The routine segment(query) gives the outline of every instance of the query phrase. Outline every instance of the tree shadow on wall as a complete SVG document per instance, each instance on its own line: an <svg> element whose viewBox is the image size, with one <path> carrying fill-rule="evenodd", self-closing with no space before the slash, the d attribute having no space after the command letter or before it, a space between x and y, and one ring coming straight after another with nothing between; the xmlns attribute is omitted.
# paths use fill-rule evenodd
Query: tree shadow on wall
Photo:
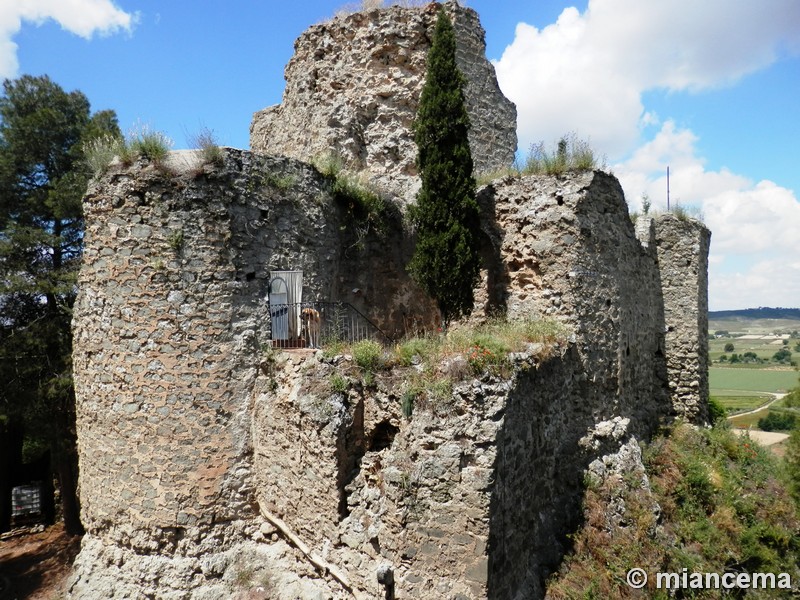
<svg viewBox="0 0 800 600"><path fill-rule="evenodd" d="M479 192L477 199L479 205L481 218L481 256L483 267L487 270L486 289L486 299L482 310L487 317L506 315L510 283L508 267L503 259L501 250L505 236L505 232L498 223L496 217L496 210L495 187L490 184Z"/></svg>

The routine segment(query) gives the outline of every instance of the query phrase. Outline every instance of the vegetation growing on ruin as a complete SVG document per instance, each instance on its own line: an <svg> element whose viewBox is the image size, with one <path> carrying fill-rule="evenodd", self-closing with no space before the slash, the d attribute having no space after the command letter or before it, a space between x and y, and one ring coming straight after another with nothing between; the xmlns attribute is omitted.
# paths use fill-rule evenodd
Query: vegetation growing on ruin
<svg viewBox="0 0 800 600"><path fill-rule="evenodd" d="M100 137L88 143L84 147L86 162L96 176L105 172L115 158L119 158L120 162L125 166L129 166L140 158L148 160L162 168L174 142L161 132L153 130L146 126L137 126L124 138L117 133Z"/></svg>
<svg viewBox="0 0 800 600"><path fill-rule="evenodd" d="M280 191L286 191L292 187L296 182L295 176L289 173L280 173L272 171L266 171L264 174L264 182L269 185Z"/></svg>
<svg viewBox="0 0 800 600"><path fill-rule="evenodd" d="M675 202L675 205L671 207L671 212L679 219L683 221L690 221L694 220L702 222L704 221L704 215L701 209L692 205L685 206Z"/></svg>
<svg viewBox="0 0 800 600"><path fill-rule="evenodd" d="M601 484L589 483L584 499L584 525L573 537L573 552L565 559L560 570L549 583L547 596L555 599L648 597L670 598L668 590L656 590L654 580L656 572L742 572L791 573L793 580L797 581L800 556L800 504L792 498L790 477L780 460L750 439L734 435L723 422L709 430L678 424L651 443L644 451L645 464L653 494L649 495L636 478L612 477ZM642 568L651 576L643 595L626 585L626 573L633 568ZM719 590L693 591L696 598L719 598ZM609 526L610 515L617 516L617 526ZM653 510L656 501L662 513Z"/></svg>
<svg viewBox="0 0 800 600"><path fill-rule="evenodd" d="M168 237L168 243L171 249L175 252L180 252L184 245L184 229L176 229L171 231Z"/></svg>
<svg viewBox="0 0 800 600"><path fill-rule="evenodd" d="M120 152L120 158L124 165L129 165L137 159L142 158L157 164L161 164L167 157L172 146L172 141L162 132L153 130L146 126L142 125L133 129L128 135L122 145Z"/></svg>
<svg viewBox="0 0 800 600"><path fill-rule="evenodd" d="M350 345L338 342L325 347L324 354L329 360L338 355L350 355L358 368L356 375L366 386L374 385L376 374L394 367L413 367L406 378L406 384L403 396L403 411L409 418L415 406L423 406L438 412L447 412L454 383L486 374L507 376L511 373L513 353L531 351L542 360L557 351L558 344L569 337L569 330L563 325L553 320L522 320L516 321L496 320L480 325L461 325L448 331L410 337L385 348L370 339ZM331 379L331 391L339 392L347 386L342 376Z"/></svg>
<svg viewBox="0 0 800 600"><path fill-rule="evenodd" d="M634 225L642 215L650 217L658 217L665 214L672 214L680 220L686 222L697 221L704 222L704 212L696 206L690 205L685 206L679 203L675 203L670 206L670 210L660 209L652 209L650 204L645 205L641 214L636 210L630 212L629 215ZM651 203L648 196L643 195L643 202Z"/></svg>
<svg viewBox="0 0 800 600"><path fill-rule="evenodd" d="M604 158L598 156L588 140L581 139L576 133L572 132L561 137L552 151L548 150L544 142L535 143L530 146L528 154L524 162L501 170L480 174L477 180L478 185L486 185L496 180L510 177L517 178L527 175L553 175L558 176L573 172L591 171L597 169L603 170L607 168Z"/></svg>
<svg viewBox="0 0 800 600"><path fill-rule="evenodd" d="M360 2L354 2L346 3L335 11L334 18L343 18L357 12L383 8L394 6L399 6L405 8L418 7L422 7L429 4L429 0L360 0Z"/></svg>
<svg viewBox="0 0 800 600"><path fill-rule="evenodd" d="M548 151L543 141L531 145L527 159L522 168L522 175L538 174L562 175L568 172L578 172L605 168L605 160L600 158L596 155L589 142L580 138L574 133L569 133L561 138L553 151Z"/></svg>
<svg viewBox="0 0 800 600"><path fill-rule="evenodd" d="M473 177L473 164L468 137L470 122L465 106L464 91L466 80L456 64L456 41L452 23L444 10L440 8L432 43L428 56L427 73L414 126L414 137L418 150L417 162L421 183L416 204L410 207L409 215L417 233L417 242L409 267L410 273L424 291L437 301L445 327L453 320L472 310L474 300L473 291L477 283L481 260L479 248L480 213L476 198L476 183Z"/></svg>
<svg viewBox="0 0 800 600"><path fill-rule="evenodd" d="M223 154L213 131L204 126L200 131L189 137L189 144L200 151L204 163L219 166L223 164L224 160Z"/></svg>
<svg viewBox="0 0 800 600"><path fill-rule="evenodd" d="M313 166L329 181L331 193L335 201L344 208L359 222L379 231L383 229L388 206L382 194L361 175L348 171L341 156L335 153L327 153L313 159Z"/></svg>
<svg viewBox="0 0 800 600"><path fill-rule="evenodd" d="M356 342L352 347L353 358L356 364L360 369L362 373L364 384L368 386L373 384L376 371L382 366L383 358L382 346L374 340L367 339Z"/></svg>
<svg viewBox="0 0 800 600"><path fill-rule="evenodd" d="M118 156L120 147L122 141L120 135L106 134L86 142L83 149L86 163L93 175L98 176L104 174L116 156Z"/></svg>

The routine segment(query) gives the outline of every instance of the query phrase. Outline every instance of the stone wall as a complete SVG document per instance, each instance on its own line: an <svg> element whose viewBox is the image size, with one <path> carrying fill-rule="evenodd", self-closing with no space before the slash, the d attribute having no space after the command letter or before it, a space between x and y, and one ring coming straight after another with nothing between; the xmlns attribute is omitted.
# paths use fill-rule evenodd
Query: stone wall
<svg viewBox="0 0 800 600"><path fill-rule="evenodd" d="M359 12L311 27L295 41L295 53L285 70L286 87L281 104L267 108L255 114L251 126L250 146L254 151L289 156L307 161L332 152L340 154L350 169L367 174L372 181L406 199L412 200L418 188L415 163L417 151L411 131L425 77L427 54L436 17L437 3L423 9L394 7ZM516 148L516 109L499 90L493 66L485 58L484 31L475 12L452 1L444 4L453 20L458 45L457 61L468 82L464 97L471 120L470 142L477 174L511 166Z"/></svg>
<svg viewBox="0 0 800 600"><path fill-rule="evenodd" d="M401 415L401 399L414 369L396 369L378 374L375 386L366 389L348 356L321 361L313 356L282 356L274 371L275 385L265 376L256 403L254 420L257 484L267 509L279 515L310 547L344 573L360 597L383 598L384 588L378 584L377 573L382 566L392 568L397 597L486 598L488 570L488 515L497 432L500 427L509 382L467 380L456 384L453 396L435 404L420 398L410 420ZM347 391L333 392L329 381L333 372L347 377Z"/></svg>
<svg viewBox="0 0 800 600"><path fill-rule="evenodd" d="M709 393L708 368L708 258L711 232L700 222L667 213L652 219L660 283L664 298L665 346L671 403L676 414L695 422L702 422L708 419L708 407L707 402ZM643 218L643 227L647 227L649 219Z"/></svg>
<svg viewBox="0 0 800 600"><path fill-rule="evenodd" d="M247 463L246 399L256 368L252 357L270 336L267 299L270 270L303 269L305 300L340 300L360 285L359 306L389 330L402 329L404 318L417 309L417 319L427 323L425 299L408 308L409 296L421 295L404 271L402 229L381 235L369 243L387 245L384 267L392 270L392 278L384 278L380 269L372 268L375 254L350 248L349 214L331 199L326 181L311 167L291 160L256 157L246 152L226 151L225 167L202 166L192 154L174 155L173 162L182 162L183 173L166 173L146 164L113 173L95 184L84 201L87 218L86 247L75 320L77 390L80 400L82 446L91 447L93 457L81 469L85 490L103 489L113 481L121 493L108 497L86 496L83 504L91 520L111 518L121 510L144 521L179 527L228 517L210 514L207 507L229 507L231 514L240 514L244 500L239 481L245 474L230 477ZM185 489L184 473L192 472L188 496L173 489Z"/></svg>
<svg viewBox="0 0 800 600"><path fill-rule="evenodd" d="M395 367L378 373L374 386L364 387L359 371L347 356L328 359L296 353L282 356L258 381L253 423L257 489L269 511L279 516L312 550L344 574L358 597L384 597L376 575L387 567L393 572L397 598L542 598L545 581L569 547L567 534L578 526L581 515L581 499L587 468L600 478L621 447L637 444L636 430L645 431L649 424L638 422L639 412L619 410L614 397L601 393L606 383L586 375L577 345L563 342L555 346L534 345L513 357L513 368L508 377L457 375L451 397L435 398L432 392L417 398L412 416L402 416L401 402L416 369ZM335 391L329 383L334 373L347 378L346 391ZM452 376L452 362L434 365L442 377Z"/></svg>
<svg viewBox="0 0 800 600"><path fill-rule="evenodd" d="M556 318L572 327L585 372L596 381L602 381L605 388L595 393L616 397L614 409L639 411L644 421L652 424L659 416L657 408L665 401L666 374L664 364L664 310L655 256L640 244L628 215L623 193L616 179L599 171L559 177L534 176L497 181L482 190L478 198L483 208L486 251L485 292L480 297L479 314L499 312L514 318L545 316Z"/></svg>
<svg viewBox="0 0 800 600"><path fill-rule="evenodd" d="M364 282L382 271L370 268L377 257L351 247L353 216L328 194L329 183L310 166L289 159L262 157L227 149L223 165L204 165L197 153L175 153L163 169L144 163L113 170L91 186L84 203L87 222L84 259L74 317L74 362L78 418L82 513L87 532L85 560L93 566L126 549L146 556L226 551L258 530L245 524L252 519L255 497L252 472L251 399L262 346L270 337L267 297L270 270L303 269L306 299L339 300L359 284L371 294L358 297L362 311L377 313L379 325L402 330L408 300L417 290L403 269L402 242L402 228L370 242L389 246L383 268L395 268L391 278ZM197 574L169 560L170 580L189 589ZM78 596L100 593L80 570L74 589ZM429 323L429 301L420 301L410 319ZM126 577L93 575L95 582L117 581L116 589L123 590ZM128 559L127 585L133 585L136 561ZM205 547L186 538L217 540Z"/></svg>
<svg viewBox="0 0 800 600"><path fill-rule="evenodd" d="M702 421L707 391L701 354L705 344L705 268L709 234L702 225L668 216L640 223L637 239L617 180L601 172L501 180L483 189L485 278L475 319L497 311L514 318L548 316L564 322L574 334L548 359L548 349L534 348L518 356L510 377L457 378L451 397L423 401L410 420L401 415L401 401L416 371L396 369L379 375L376 387L365 388L351 358L324 359L312 353L265 355L261 345L269 340L267 291L270 270L304 269L307 297L353 300L376 321L399 332L435 322L431 302L409 281L404 265L412 245L399 220L389 214L384 228L359 231L348 207L332 199L329 181L299 161L225 149L222 165L204 164L196 153L174 153L165 168L142 163L114 168L92 186L86 198L86 246L75 313L75 367L83 518L87 532L71 589L73 597L233 598L242 572L258 572L278 597L349 597L345 588L318 570L258 513L259 501L321 557L343 571L355 592L374 598L383 592L375 573L390 566L404 597L487 598L542 597L544 577L557 565L579 513L584 471L632 440L644 439L669 412ZM347 377L346 391L334 391L330 381L334 371ZM438 365L443 377L453 369Z"/></svg>

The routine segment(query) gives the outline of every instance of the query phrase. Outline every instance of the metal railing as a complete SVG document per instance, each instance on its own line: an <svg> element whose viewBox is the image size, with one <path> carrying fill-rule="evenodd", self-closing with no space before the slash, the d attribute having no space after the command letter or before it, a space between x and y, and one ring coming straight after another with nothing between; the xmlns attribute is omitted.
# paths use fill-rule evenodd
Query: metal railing
<svg viewBox="0 0 800 600"><path fill-rule="evenodd" d="M272 347L289 348L320 347L338 342L352 343L367 339L372 339L386 344L392 340L376 325L348 302L303 302L301 303L269 304Z"/></svg>

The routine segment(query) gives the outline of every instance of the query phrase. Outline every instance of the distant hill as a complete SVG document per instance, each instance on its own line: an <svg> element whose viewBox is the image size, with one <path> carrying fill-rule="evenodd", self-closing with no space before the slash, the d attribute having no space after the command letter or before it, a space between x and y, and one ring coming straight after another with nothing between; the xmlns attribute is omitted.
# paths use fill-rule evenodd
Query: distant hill
<svg viewBox="0 0 800 600"><path fill-rule="evenodd" d="M800 319L800 308L785 308L779 307L775 308L765 307L753 308L737 310L715 311L709 311L708 315L710 319L723 319L730 318L753 319Z"/></svg>

